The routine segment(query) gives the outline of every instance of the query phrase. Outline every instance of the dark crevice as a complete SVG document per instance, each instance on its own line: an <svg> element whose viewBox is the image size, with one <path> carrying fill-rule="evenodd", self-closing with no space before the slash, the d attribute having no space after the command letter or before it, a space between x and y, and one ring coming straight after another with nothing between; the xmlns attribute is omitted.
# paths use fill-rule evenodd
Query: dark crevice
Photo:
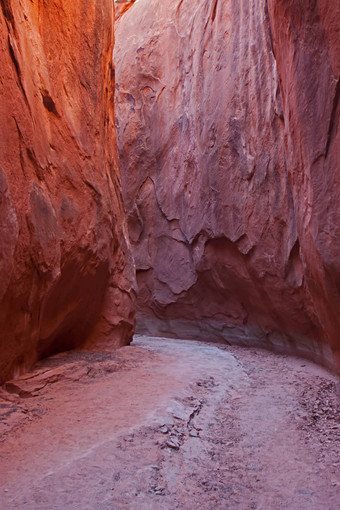
<svg viewBox="0 0 340 510"><path fill-rule="evenodd" d="M269 12L268 5L268 1L266 0L265 5L265 9L264 7L265 12L265 16L268 34L269 41L271 50L275 60L276 60L275 52L274 47L272 30Z"/></svg>
<svg viewBox="0 0 340 510"><path fill-rule="evenodd" d="M151 267L147 268L136 268L136 276L138 277L139 274L143 273L147 273L153 271L153 268Z"/></svg>
<svg viewBox="0 0 340 510"><path fill-rule="evenodd" d="M271 21L268 4L268 0L266 0L265 4L264 9L266 24L266 32L269 46L276 63L276 57L274 41ZM285 122L283 110L283 97L280 78L276 68L277 82L276 98L278 106L278 109L275 109L275 113L281 121Z"/></svg>
<svg viewBox="0 0 340 510"><path fill-rule="evenodd" d="M216 13L218 0L214 0L214 3L212 8L212 12L211 19L213 23L216 17Z"/></svg>
<svg viewBox="0 0 340 510"><path fill-rule="evenodd" d="M60 116L57 111L55 103L49 94L46 90L42 90L44 91L41 91L42 99L44 106L47 110L59 118L60 118Z"/></svg>
<svg viewBox="0 0 340 510"><path fill-rule="evenodd" d="M17 76L18 76L19 80L20 84L21 82L21 73L20 66L16 57L14 51L13 47L11 43L10 37L8 37L8 42L9 52L10 56L15 68Z"/></svg>
<svg viewBox="0 0 340 510"><path fill-rule="evenodd" d="M332 110L329 127L328 131L326 148L325 153L325 157L327 157L329 152L330 147L336 133L338 110L339 110L340 94L340 78L338 78L335 90L335 94L334 96Z"/></svg>
<svg viewBox="0 0 340 510"><path fill-rule="evenodd" d="M15 54L14 49L11 42L10 36L8 36L8 44L9 54L14 66L18 80L18 83L24 97L26 103L30 111L30 108L26 94L22 81L22 76L20 66L17 58Z"/></svg>
<svg viewBox="0 0 340 510"><path fill-rule="evenodd" d="M23 155L22 146L24 145L24 141L23 136L16 118L14 117L16 116L12 116L13 119L15 123L19 138L19 148L20 160L20 164L23 174L25 178L27 177L25 167L25 163Z"/></svg>
<svg viewBox="0 0 340 510"><path fill-rule="evenodd" d="M180 0L180 1L176 9L176 13L179 13L181 5L182 5L183 1L184 0Z"/></svg>
<svg viewBox="0 0 340 510"><path fill-rule="evenodd" d="M89 181L88 180L84 180L84 184L89 187L92 191L94 191L96 199L97 198L102 196L102 195L98 189Z"/></svg>
<svg viewBox="0 0 340 510"><path fill-rule="evenodd" d="M304 271L302 262L301 257L300 243L298 237L291 249L285 269L285 279L286 283L296 289L301 287L303 285L304 277Z"/></svg>
<svg viewBox="0 0 340 510"><path fill-rule="evenodd" d="M15 24L13 15L12 10L11 4L11 0L0 0L0 4L5 18L12 26L14 28L15 28Z"/></svg>

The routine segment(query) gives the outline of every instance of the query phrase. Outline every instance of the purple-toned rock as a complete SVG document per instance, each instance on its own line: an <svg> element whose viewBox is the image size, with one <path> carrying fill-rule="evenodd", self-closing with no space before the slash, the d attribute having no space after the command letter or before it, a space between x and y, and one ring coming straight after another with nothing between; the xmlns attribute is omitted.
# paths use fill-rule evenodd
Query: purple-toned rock
<svg viewBox="0 0 340 510"><path fill-rule="evenodd" d="M273 44L280 82L284 121L285 142L288 174L291 185L301 256L303 263L305 301L310 303L322 338L330 344L338 367L340 368L340 168L340 133L339 129L340 97L340 3L331 4L325 0L311 0L301 3L296 0L280 1L268 0L268 6Z"/></svg>
<svg viewBox="0 0 340 510"><path fill-rule="evenodd" d="M325 2L309 2L250 0L231 1L140 0L116 22L116 109L119 149L123 175L123 191L137 271L139 331L190 337L216 337L247 344L252 343L303 354L331 363L330 345L335 354L340 345L336 333L340 326L340 302L337 281L340 265L338 169L339 25Z"/></svg>

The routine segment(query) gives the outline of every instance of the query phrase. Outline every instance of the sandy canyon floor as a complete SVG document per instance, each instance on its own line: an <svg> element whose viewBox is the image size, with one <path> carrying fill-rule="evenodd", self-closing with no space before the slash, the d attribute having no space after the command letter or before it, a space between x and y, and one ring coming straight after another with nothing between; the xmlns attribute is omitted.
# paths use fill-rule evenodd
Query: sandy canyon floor
<svg viewBox="0 0 340 510"><path fill-rule="evenodd" d="M74 352L58 355L43 361L30 373L6 385L0 392L0 510L23 509L79 509L83 510L140 509L290 509L338 509L340 500L340 414L337 379L323 369L307 361L262 351L218 344L145 337L136 337L132 345L115 352Z"/></svg>

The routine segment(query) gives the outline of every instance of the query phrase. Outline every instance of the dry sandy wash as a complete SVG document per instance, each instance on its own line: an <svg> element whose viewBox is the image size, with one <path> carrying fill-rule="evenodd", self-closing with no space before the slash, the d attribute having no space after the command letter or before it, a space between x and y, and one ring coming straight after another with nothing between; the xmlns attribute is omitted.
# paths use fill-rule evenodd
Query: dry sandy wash
<svg viewBox="0 0 340 510"><path fill-rule="evenodd" d="M132 345L115 352L71 352L58 355L40 362L32 372L5 385L1 391L0 506L2 510L22 509L43 510L77 509L85 510L134 509L294 509L339 509L340 496L340 418L336 379L323 369L307 361L262 351L216 344L158 338L136 337Z"/></svg>

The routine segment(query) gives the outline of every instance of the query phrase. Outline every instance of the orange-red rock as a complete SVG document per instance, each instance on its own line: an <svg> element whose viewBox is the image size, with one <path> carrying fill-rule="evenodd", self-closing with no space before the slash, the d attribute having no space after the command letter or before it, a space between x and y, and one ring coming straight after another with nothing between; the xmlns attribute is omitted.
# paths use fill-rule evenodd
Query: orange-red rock
<svg viewBox="0 0 340 510"><path fill-rule="evenodd" d="M326 1L313 2L249 0L199 0L194 4L188 0L140 0L116 23L116 86L118 139L123 175L123 192L137 269L139 330L190 337L194 336L217 337L298 352L331 362L330 345L335 353L340 346L336 332L340 328L339 297L337 281L340 268L338 166L339 155L338 118L339 34L338 25Z"/></svg>
<svg viewBox="0 0 340 510"><path fill-rule="evenodd" d="M113 103L114 75L112 63L114 7L111 0L32 2L28 0L0 0L0 380L6 379L16 370L24 369L39 357L86 343L110 341L117 346L130 341L134 322L131 292L134 276L128 244L120 191L120 179L116 152Z"/></svg>
<svg viewBox="0 0 340 510"><path fill-rule="evenodd" d="M119 19L133 4L136 1L134 0L115 0L115 20Z"/></svg>

